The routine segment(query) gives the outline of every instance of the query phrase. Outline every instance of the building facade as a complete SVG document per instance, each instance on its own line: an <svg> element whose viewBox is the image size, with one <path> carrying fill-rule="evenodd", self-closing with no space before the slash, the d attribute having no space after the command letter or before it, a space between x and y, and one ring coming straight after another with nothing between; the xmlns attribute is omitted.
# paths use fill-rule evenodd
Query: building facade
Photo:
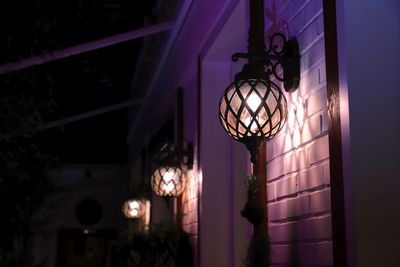
<svg viewBox="0 0 400 267"><path fill-rule="evenodd" d="M276 31L284 32L287 37L294 37L299 41L301 68L300 86L297 91L286 95L289 111L288 119L283 129L267 146L265 166L267 170L267 192L268 224L272 253L271 266L396 266L396 257L399 216L399 203L396 199L397 180L399 121L397 73L399 69L400 55L396 48L399 44L400 6L396 1L368 1L272 0L265 2L266 38ZM243 145L230 139L220 125L218 117L218 100L244 62L231 62L232 53L246 50L249 24L248 0L210 1L185 0L182 4L175 26L165 45L156 79L145 97L153 102L145 104L144 113L152 116L140 118L129 137L133 155L138 152L139 143L152 137L144 129L151 129L176 115L175 91L181 86L184 96L184 137L194 144L194 167L187 173L188 185L182 197L183 227L191 235L198 266L241 266L252 231L250 225L239 214L246 200L244 180L252 171L248 153Z"/></svg>

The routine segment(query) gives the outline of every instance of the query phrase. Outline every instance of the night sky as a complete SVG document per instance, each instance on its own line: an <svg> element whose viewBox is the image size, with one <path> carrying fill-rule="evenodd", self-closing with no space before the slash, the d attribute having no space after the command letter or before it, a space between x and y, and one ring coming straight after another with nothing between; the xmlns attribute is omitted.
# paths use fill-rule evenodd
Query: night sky
<svg viewBox="0 0 400 267"><path fill-rule="evenodd" d="M129 1L125 0L113 1L91 1L69 0L53 1L40 0L36 1L9 1L3 4L0 14L0 63L7 63L57 50L140 28L144 26L145 20L150 24L157 19L152 13L153 1ZM0 82L13 77L17 79L21 72L33 73L37 77L36 86L45 88L53 95L55 103L53 113L44 115L47 122L93 110L128 100L137 59L142 43L142 39L135 40L48 63L21 71L0 76ZM66 125L61 128L55 128L46 131L44 138L57 156L65 163L126 163L127 159L126 139L128 124L128 108Z"/></svg>

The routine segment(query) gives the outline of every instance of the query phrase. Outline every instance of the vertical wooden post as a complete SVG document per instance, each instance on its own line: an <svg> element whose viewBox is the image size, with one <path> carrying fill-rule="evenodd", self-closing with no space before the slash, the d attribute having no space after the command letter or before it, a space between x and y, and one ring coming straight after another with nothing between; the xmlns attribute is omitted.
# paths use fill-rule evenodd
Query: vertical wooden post
<svg viewBox="0 0 400 267"><path fill-rule="evenodd" d="M268 219L267 198L267 185L266 164L266 143L264 142L257 152L257 159L255 163L253 165L253 176L257 176L259 179L259 190L258 197L259 203L264 210L265 217L264 226L265 224L265 229L268 234Z"/></svg>
<svg viewBox="0 0 400 267"><path fill-rule="evenodd" d="M202 115L201 117L202 107L202 103L201 99L202 93L202 64L203 56L200 52L197 59L197 75L196 106L196 117L197 125L196 123L197 128L196 130L197 134L196 141L196 148L197 152L195 157L197 162L197 173L200 173L201 169L201 156L200 158L201 152L201 140L202 142L201 136L202 132L201 131L201 124ZM200 184L200 179L198 175L196 180L197 186L197 231L198 235L197 242L197 250L195 256L197 259L197 266L202 266L201 252L201 248L202 236L200 232L202 220L201 219L201 197L202 199L201 190L202 184Z"/></svg>
<svg viewBox="0 0 400 267"><path fill-rule="evenodd" d="M326 69L326 73L328 100L328 119L329 145L331 188L332 232L334 266L347 266L347 253L346 230L345 205L344 192L343 163L340 112L339 83L339 67L338 60L336 8L336 1L323 0L323 6L325 41Z"/></svg>
<svg viewBox="0 0 400 267"><path fill-rule="evenodd" d="M177 117L176 135L177 147L179 155L181 155L183 149L184 141L184 115L183 104L184 106L183 99L183 90L180 86L177 91L177 102L176 119ZM182 209L182 202L184 193L181 194L181 195L177 197L176 214L176 222L180 227L182 224L182 215L181 217ZM180 161L182 160L181 158Z"/></svg>

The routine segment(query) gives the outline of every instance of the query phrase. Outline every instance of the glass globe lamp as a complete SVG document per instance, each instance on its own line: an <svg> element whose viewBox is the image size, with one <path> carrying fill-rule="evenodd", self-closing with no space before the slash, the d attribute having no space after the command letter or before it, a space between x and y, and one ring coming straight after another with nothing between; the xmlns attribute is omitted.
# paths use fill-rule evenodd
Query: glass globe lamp
<svg viewBox="0 0 400 267"><path fill-rule="evenodd" d="M135 199L130 199L124 202L122 210L126 218L140 218L144 212L143 203L141 200Z"/></svg>
<svg viewBox="0 0 400 267"><path fill-rule="evenodd" d="M184 191L186 184L186 179L184 175L182 170L178 167L170 166L163 166L156 169L153 174L151 178L151 185L153 190L158 196L165 197L175 197L180 195Z"/></svg>
<svg viewBox="0 0 400 267"><path fill-rule="evenodd" d="M234 81L224 92L219 103L219 118L222 125L225 130L231 137L240 142L244 143L251 152L256 151L262 142L266 141L274 137L282 128L285 123L287 116L287 101L281 89L272 81L258 78L240 79Z"/></svg>

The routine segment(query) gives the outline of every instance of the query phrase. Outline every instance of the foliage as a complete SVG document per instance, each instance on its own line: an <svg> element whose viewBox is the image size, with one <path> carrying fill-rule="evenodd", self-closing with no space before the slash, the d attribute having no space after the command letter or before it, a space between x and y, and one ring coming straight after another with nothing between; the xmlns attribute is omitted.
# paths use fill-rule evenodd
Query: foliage
<svg viewBox="0 0 400 267"><path fill-rule="evenodd" d="M32 260L28 257L24 251L20 250L15 250L10 252L8 251L0 250L0 261L1 267L31 267L32 265ZM35 265L34 267L43 267L43 263L39 265Z"/></svg>
<svg viewBox="0 0 400 267"><path fill-rule="evenodd" d="M5 62L13 62L19 59L41 54L57 49L59 46L55 40L57 29L59 33L60 28L56 12L56 1L40 0L29 1L17 0L4 2L0 11L0 22L2 26L0 29L0 49L7 52L2 54L0 61Z"/></svg>
<svg viewBox="0 0 400 267"><path fill-rule="evenodd" d="M247 178L244 182L246 186L247 190L247 198L250 199L256 199L259 189L259 180L257 176L246 176Z"/></svg>
<svg viewBox="0 0 400 267"><path fill-rule="evenodd" d="M254 225L259 225L264 221L265 217L264 210L260 205L257 196L258 196L259 188L259 179L256 175L251 177L247 177L249 178L245 181L245 183L247 187L247 200L243 209L240 214L248 220L248 221Z"/></svg>
<svg viewBox="0 0 400 267"><path fill-rule="evenodd" d="M180 228L174 225L162 224L158 224L151 228L148 233L141 231L131 230L126 233L125 240L121 241L119 249L119 253L118 257L120 261L119 266L122 267L166 267L170 266L185 267L189 267L193 266L193 254L188 235Z"/></svg>
<svg viewBox="0 0 400 267"><path fill-rule="evenodd" d="M248 248L246 256L244 260L244 267L265 267L270 266L270 253L269 238L267 233L264 228L265 218L264 210L261 206L257 198L259 190L260 180L257 176L250 176L245 182L247 189L247 200L243 209L241 212L241 215L246 218L249 222L253 224L253 232L252 239Z"/></svg>
<svg viewBox="0 0 400 267"><path fill-rule="evenodd" d="M244 267L266 267L270 266L270 253L271 253L270 249L269 238L265 230L264 231L260 230L261 231L254 231L250 244L247 251L247 254L244 260Z"/></svg>
<svg viewBox="0 0 400 267"><path fill-rule="evenodd" d="M52 184L48 177L48 170L57 166L58 162L47 147L42 126L47 116L53 113L55 105L50 89L51 81L50 77L39 77L32 70L24 71L1 77L0 84L0 195L0 266L29 266L22 262L22 251L26 251L28 239L31 231L32 218L34 214L43 203L46 197L52 190Z"/></svg>
<svg viewBox="0 0 400 267"><path fill-rule="evenodd" d="M24 251L20 250L16 250L9 252L10 251L1 250L0 248L0 261L1 267L31 267L32 265L32 259L28 257ZM42 267L45 265L42 263L38 265L33 266L36 267Z"/></svg>
<svg viewBox="0 0 400 267"><path fill-rule="evenodd" d="M9 267L23 267L31 265L27 252L28 242L33 215L43 203L44 199L52 190L52 185L47 176L48 170L58 162L45 147L46 144L41 126L48 116L54 112L55 105L51 91L52 81L50 75L40 75L36 68L29 69L0 76L0 266ZM2 25L0 40L0 48L5 52L1 61L13 61L46 51L54 45L44 37L54 25L54 18L41 12L42 0L27 3L21 10L21 3L11 1L5 4L1 12L0 20ZM15 10L23 12L21 16L12 16Z"/></svg>

